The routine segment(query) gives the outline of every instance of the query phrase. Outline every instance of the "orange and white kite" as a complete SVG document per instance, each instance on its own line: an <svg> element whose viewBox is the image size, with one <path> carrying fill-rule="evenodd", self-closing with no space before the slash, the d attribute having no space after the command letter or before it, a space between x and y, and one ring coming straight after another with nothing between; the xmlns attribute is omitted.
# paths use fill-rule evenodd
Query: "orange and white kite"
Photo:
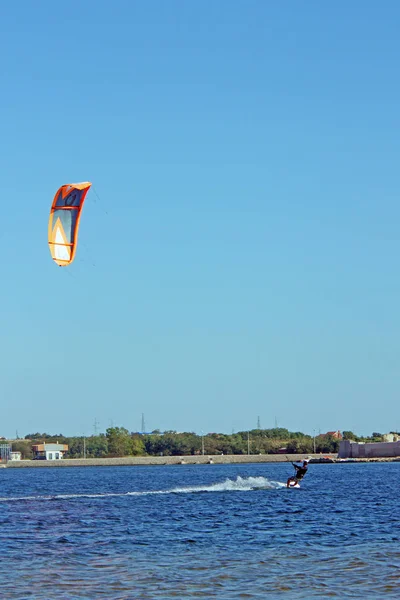
<svg viewBox="0 0 400 600"><path fill-rule="evenodd" d="M60 266L68 266L74 259L76 251L79 225L81 213L85 198L92 184L88 181L83 183L67 184L60 187L55 195L51 208L48 229L48 242L52 259Z"/></svg>

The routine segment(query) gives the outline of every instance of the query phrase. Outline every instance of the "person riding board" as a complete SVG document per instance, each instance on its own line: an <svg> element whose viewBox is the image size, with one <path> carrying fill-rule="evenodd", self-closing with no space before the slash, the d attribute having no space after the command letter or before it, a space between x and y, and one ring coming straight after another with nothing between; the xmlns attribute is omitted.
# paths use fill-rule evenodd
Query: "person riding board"
<svg viewBox="0 0 400 600"><path fill-rule="evenodd" d="M294 476L288 478L287 483L287 487L290 487L290 482L298 483L305 475L307 473L308 467L309 459L304 459L303 462L302 466L296 465L296 464L292 462L292 464L296 470L296 472Z"/></svg>

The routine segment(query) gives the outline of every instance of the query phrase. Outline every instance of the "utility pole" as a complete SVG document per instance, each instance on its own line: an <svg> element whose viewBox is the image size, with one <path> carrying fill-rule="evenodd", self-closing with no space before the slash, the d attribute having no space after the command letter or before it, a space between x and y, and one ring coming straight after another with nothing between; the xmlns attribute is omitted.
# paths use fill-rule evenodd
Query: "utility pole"
<svg viewBox="0 0 400 600"><path fill-rule="evenodd" d="M83 438L83 458L86 459L86 439L84 435Z"/></svg>
<svg viewBox="0 0 400 600"><path fill-rule="evenodd" d="M142 413L142 433L145 433L145 424L144 413Z"/></svg>
<svg viewBox="0 0 400 600"><path fill-rule="evenodd" d="M201 431L202 447L202 455L206 454L205 453L204 446L204 435L203 431Z"/></svg>
<svg viewBox="0 0 400 600"><path fill-rule="evenodd" d="M94 435L97 436L98 430L98 423L97 418L95 418L94 425Z"/></svg>
<svg viewBox="0 0 400 600"><path fill-rule="evenodd" d="M316 454L316 446L315 431L317 430L313 429L313 442L314 454Z"/></svg>
<svg viewBox="0 0 400 600"><path fill-rule="evenodd" d="M260 416L258 416L257 421L257 429L259 430L261 429Z"/></svg>
<svg viewBox="0 0 400 600"><path fill-rule="evenodd" d="M250 434L248 430L248 433L248 455L250 455Z"/></svg>

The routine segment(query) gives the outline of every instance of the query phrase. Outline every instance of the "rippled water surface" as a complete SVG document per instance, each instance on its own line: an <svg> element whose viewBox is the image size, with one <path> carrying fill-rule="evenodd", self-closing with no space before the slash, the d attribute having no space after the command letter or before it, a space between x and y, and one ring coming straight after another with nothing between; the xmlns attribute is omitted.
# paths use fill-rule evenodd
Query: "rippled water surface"
<svg viewBox="0 0 400 600"><path fill-rule="evenodd" d="M311 465L300 490L285 488L284 483L292 471L291 465L279 464L58 468L0 469L0 595L2 599L103 598L111 599L184 598L372 598L400 598L399 487L400 463Z"/></svg>

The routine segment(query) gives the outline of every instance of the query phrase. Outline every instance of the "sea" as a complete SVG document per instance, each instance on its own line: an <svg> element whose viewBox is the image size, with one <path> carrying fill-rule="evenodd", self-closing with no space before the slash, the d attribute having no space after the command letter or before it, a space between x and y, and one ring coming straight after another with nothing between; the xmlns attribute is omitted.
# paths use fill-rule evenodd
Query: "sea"
<svg viewBox="0 0 400 600"><path fill-rule="evenodd" d="M285 482L294 472L290 463L94 467L16 468L0 469L0 596L2 600L31 599L184 599L188 598L249 599L371 598L376 599L400 599L400 462L387 463L362 463L311 464L299 489L286 489Z"/></svg>

